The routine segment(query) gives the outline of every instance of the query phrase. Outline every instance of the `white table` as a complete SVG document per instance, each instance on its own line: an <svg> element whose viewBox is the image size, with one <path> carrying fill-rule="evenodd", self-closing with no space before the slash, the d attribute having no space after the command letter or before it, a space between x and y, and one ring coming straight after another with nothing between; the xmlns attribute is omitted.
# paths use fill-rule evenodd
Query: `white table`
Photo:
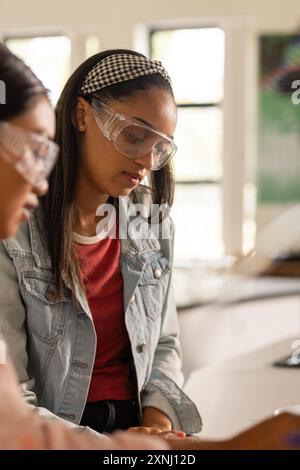
<svg viewBox="0 0 300 470"><path fill-rule="evenodd" d="M273 367L272 363L276 360L288 355L292 352L292 342L300 338L289 338L280 342L233 359L194 371L185 385L185 391L195 402L203 420L203 430L200 435L204 438L220 439L229 437L253 425L264 418L272 415L276 408L283 407L300 403L300 368L289 369Z"/></svg>

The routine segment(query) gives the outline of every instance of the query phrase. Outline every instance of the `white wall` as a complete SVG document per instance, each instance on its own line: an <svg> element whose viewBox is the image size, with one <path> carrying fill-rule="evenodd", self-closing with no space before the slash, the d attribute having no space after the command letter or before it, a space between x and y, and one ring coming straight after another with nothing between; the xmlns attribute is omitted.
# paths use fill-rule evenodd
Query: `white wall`
<svg viewBox="0 0 300 470"><path fill-rule="evenodd" d="M293 0L276 0L263 2L259 0L191 0L180 1L168 0L154 0L148 1L144 0L115 0L111 2L95 0L87 0L83 2L70 0L52 0L48 2L42 2L38 0L1 0L0 7L0 26L1 30L13 28L70 26L75 28L79 27L92 26L100 36L102 48L123 47L132 47L132 32L134 25L140 22L162 19L174 19L219 16L250 16L254 18L257 31L277 31L295 29L300 23L299 0Z"/></svg>

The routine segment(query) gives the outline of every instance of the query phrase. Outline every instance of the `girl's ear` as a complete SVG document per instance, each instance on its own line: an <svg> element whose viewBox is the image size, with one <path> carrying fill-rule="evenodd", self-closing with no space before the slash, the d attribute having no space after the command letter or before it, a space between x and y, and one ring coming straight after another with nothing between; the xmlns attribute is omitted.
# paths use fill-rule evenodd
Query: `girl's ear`
<svg viewBox="0 0 300 470"><path fill-rule="evenodd" d="M78 97L75 112L72 117L72 123L76 129L80 131L81 132L85 132L86 130L87 113L88 109L88 104L82 97Z"/></svg>

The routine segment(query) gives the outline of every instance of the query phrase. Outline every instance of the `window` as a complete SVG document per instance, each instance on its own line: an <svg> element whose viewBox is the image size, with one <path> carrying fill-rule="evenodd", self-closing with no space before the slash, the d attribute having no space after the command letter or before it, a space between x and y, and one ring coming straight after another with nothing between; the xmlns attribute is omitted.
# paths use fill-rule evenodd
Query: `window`
<svg viewBox="0 0 300 470"><path fill-rule="evenodd" d="M55 104L70 73L71 40L65 36L60 35L58 36L24 37L11 38L7 37L5 41L8 47L18 56L25 61L26 64L30 66L36 75L41 79L43 83L50 91L50 97L53 104Z"/></svg>
<svg viewBox="0 0 300 470"><path fill-rule="evenodd" d="M224 252L222 230L222 166L223 116L222 103L224 92L224 70L225 38L222 28L212 27L208 28L198 28L163 30L154 30L150 32L150 53L152 58L161 61L168 71L172 79L175 97L178 108L178 123L175 135L175 141L178 147L178 152L174 159L176 182L175 200L172 214L176 225L175 260L177 264L196 259L207 261L220 259Z"/></svg>

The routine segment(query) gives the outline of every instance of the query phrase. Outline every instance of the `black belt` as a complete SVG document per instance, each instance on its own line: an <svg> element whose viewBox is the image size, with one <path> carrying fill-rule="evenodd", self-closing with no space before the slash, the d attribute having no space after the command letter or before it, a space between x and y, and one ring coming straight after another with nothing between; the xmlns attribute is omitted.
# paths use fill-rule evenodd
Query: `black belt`
<svg viewBox="0 0 300 470"><path fill-rule="evenodd" d="M84 410L80 425L84 426L88 426L100 433L106 432L110 433L115 430L120 429L125 429L132 427L139 426L139 412L137 400L107 400L87 403Z"/></svg>

